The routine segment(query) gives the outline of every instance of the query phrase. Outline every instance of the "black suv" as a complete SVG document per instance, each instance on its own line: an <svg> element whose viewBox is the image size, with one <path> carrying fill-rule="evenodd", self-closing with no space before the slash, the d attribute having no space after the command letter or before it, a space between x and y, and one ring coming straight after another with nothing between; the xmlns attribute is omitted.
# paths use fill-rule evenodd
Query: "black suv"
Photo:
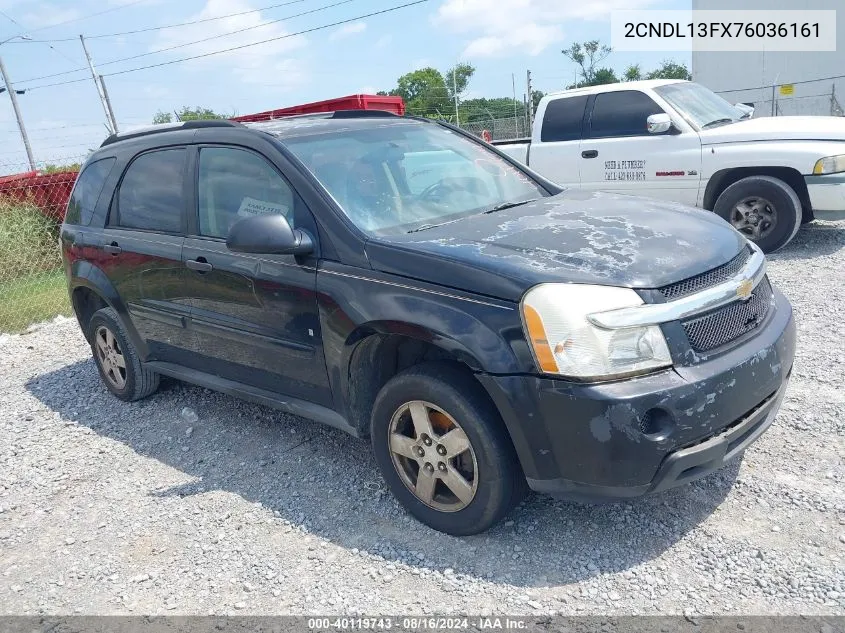
<svg viewBox="0 0 845 633"><path fill-rule="evenodd" d="M107 388L121 400L134 400L154 393L163 374L307 417L371 440L376 461L392 491L413 515L438 530L460 535L482 531L505 515L529 489L585 500L637 497L702 477L741 453L774 421L792 365L796 338L791 306L766 278L764 255L728 224L712 213L647 199L558 188L489 145L446 124L379 113L354 111L303 116L248 126L225 121L160 126L108 138L86 163L71 196L60 239L73 307Z"/></svg>

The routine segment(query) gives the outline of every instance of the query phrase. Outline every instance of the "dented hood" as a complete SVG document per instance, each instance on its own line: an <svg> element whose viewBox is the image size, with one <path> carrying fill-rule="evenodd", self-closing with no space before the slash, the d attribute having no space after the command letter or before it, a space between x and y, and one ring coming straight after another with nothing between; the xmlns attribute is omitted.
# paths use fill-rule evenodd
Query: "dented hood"
<svg viewBox="0 0 845 633"><path fill-rule="evenodd" d="M656 288L696 275L726 263L740 252L747 241L727 223L712 213L677 204L630 196L572 189L525 205L492 213L473 216L441 226L405 235L375 238L367 243L367 253L372 267L377 270L499 298L518 301L526 290L537 283L550 282L588 283L639 288Z"/></svg>

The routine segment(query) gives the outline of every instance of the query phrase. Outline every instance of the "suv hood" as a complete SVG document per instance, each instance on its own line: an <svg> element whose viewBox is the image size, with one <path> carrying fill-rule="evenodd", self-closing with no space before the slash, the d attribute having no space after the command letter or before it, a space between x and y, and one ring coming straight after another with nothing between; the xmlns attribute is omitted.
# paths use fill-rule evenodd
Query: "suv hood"
<svg viewBox="0 0 845 633"><path fill-rule="evenodd" d="M517 302L526 290L537 283L552 282L586 283L641 288L656 288L694 276L726 263L740 252L746 243L745 238L715 214L682 205L631 196L571 189L560 194L506 210L468 217L448 224L411 234L375 238L367 242L366 250L372 267L376 270Z"/></svg>
<svg viewBox="0 0 845 633"><path fill-rule="evenodd" d="M709 144L733 142L746 142L762 140L806 140L845 141L845 118L829 116L780 116L778 117L764 117L744 120L734 123L700 131L700 137L703 144Z"/></svg>

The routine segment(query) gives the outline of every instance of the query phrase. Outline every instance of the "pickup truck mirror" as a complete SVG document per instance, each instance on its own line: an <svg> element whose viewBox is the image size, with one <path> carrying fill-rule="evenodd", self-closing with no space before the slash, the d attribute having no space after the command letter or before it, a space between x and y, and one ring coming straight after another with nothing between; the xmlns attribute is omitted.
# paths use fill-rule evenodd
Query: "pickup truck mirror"
<svg viewBox="0 0 845 633"><path fill-rule="evenodd" d="M277 214L269 214L250 217L236 222L231 228L227 237L227 248L234 252L260 254L287 254L304 255L313 251L313 243L309 235L300 229L293 229L284 216Z"/></svg>
<svg viewBox="0 0 845 633"><path fill-rule="evenodd" d="M651 134L660 134L669 131L672 126L671 118L668 114L664 113L650 115L647 119L647 131Z"/></svg>

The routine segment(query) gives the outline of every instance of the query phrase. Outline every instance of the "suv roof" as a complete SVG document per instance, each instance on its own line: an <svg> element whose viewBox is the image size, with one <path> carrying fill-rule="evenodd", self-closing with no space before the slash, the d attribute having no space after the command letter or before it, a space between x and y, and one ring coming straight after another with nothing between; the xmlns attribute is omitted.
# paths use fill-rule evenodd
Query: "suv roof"
<svg viewBox="0 0 845 633"><path fill-rule="evenodd" d="M300 131L306 128L310 131L314 131L314 123L320 123L319 127L337 129L341 127L349 127L350 120L372 119L383 121L393 119L400 121L408 119L386 111L374 110L344 110L332 112L296 115L264 122L244 123L224 119L212 120L196 120L150 125L110 135L101 144L100 148L122 141L147 136L189 129L216 128L232 128L253 129L257 131L270 133L277 136L293 136L292 132Z"/></svg>

